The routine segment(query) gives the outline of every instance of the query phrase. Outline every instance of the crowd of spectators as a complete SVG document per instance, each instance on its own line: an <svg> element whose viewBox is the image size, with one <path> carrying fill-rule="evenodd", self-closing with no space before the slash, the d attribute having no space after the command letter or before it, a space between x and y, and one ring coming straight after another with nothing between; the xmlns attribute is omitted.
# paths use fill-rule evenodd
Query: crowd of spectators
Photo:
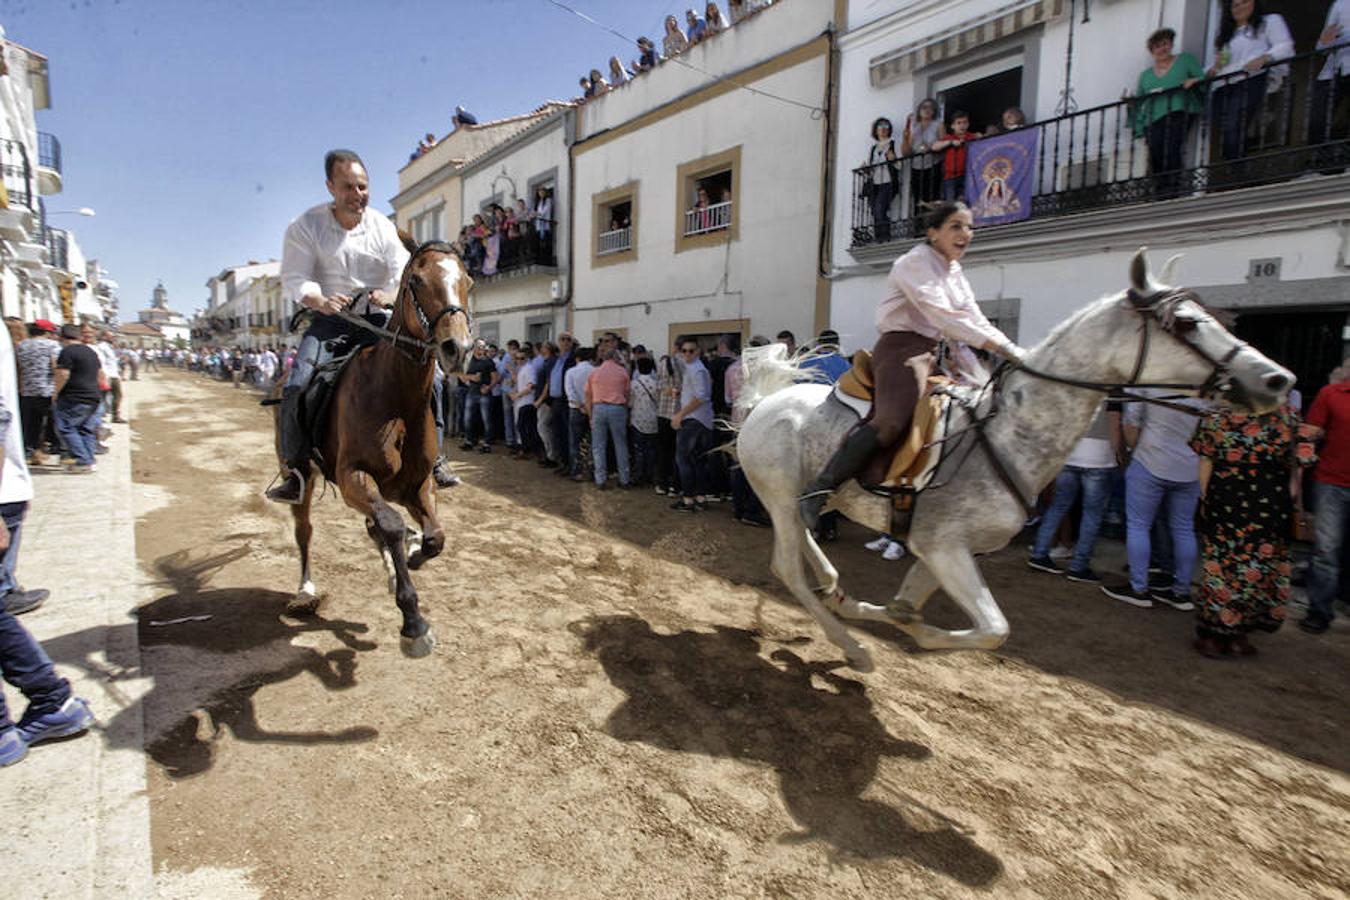
<svg viewBox="0 0 1350 900"><path fill-rule="evenodd" d="M1163 397L1163 390L1141 391L1162 402L1125 404L1108 399L1047 493L1027 563L1030 569L1099 588L1108 596L1140 609L1161 606L1196 613L1194 648L1206 658L1256 655L1250 636L1279 629L1295 600L1294 539L1313 539L1313 554L1306 573L1307 607L1298 627L1311 634L1325 633L1334 615L1334 602L1347 596L1343 551L1350 492L1350 367L1333 371L1330 384L1318 393L1304 422L1296 390L1280 409L1265 415L1246 414L1194 398ZM1128 578L1121 580L1097 574L1091 563L1104 520L1124 518ZM1305 473L1309 471L1315 505L1315 533L1305 533Z"/></svg>
<svg viewBox="0 0 1350 900"><path fill-rule="evenodd" d="M760 527L769 523L751 487L724 448L733 443L738 414L734 405L744 382L738 334L723 335L711 346L691 337L678 338L667 353L652 352L609 331L589 347L579 346L570 333L536 344L511 339L503 346L478 341L464 372L457 374L442 401L447 436L458 439L461 450L489 453L502 449L513 459L534 463L576 483L591 483L599 490L648 488L669 499L673 512L698 513L727 502L737 522ZM837 336L823 334L814 364L835 379L848 366L837 350ZM777 339L797 349L792 333L782 331ZM750 345L768 344L767 338L755 336Z"/></svg>
<svg viewBox="0 0 1350 900"><path fill-rule="evenodd" d="M518 198L508 207L495 203L473 216L472 222L461 229L454 245L473 277L489 276L529 263L552 266L556 259L554 240L556 232L552 189L546 186L536 188L532 207L528 207L524 198Z"/></svg>
<svg viewBox="0 0 1350 900"><path fill-rule="evenodd" d="M621 86L664 63L683 54L693 47L771 5L775 0L727 0L727 14L725 18L718 4L710 0L705 4L702 15L693 7L686 9L684 28L676 15L669 15L665 18L660 49L645 35L636 40L638 55L626 66L617 55L610 58L606 73L596 68L580 78L581 101L604 94Z"/></svg>

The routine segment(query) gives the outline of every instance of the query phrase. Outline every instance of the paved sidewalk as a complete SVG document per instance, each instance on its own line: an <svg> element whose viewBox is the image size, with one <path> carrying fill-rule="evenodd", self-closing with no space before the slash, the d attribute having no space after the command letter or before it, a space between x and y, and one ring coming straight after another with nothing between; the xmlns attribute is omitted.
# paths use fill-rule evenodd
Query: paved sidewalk
<svg viewBox="0 0 1350 900"><path fill-rule="evenodd" d="M54 467L34 470L35 496L23 529L17 577L25 587L48 587L53 595L43 607L19 619L37 637L79 696L88 699L99 723L86 737L34 747L22 763L0 771L0 793L5 809L5 838L0 843L1 894L7 898L148 898L154 895L140 700L149 686L141 675L135 609L142 590L136 562L129 425L118 425L95 474L76 477ZM26 705L22 697L6 684L6 698L16 718ZM138 386L130 383L125 407L131 408Z"/></svg>

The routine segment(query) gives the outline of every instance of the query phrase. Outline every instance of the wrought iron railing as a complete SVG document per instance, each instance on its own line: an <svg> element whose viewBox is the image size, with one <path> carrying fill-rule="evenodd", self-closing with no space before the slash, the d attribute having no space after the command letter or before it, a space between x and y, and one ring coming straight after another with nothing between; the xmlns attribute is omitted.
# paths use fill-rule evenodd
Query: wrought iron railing
<svg viewBox="0 0 1350 900"><path fill-rule="evenodd" d="M66 230L47 227L43 232L43 242L48 251L48 264L54 268L69 271L69 236Z"/></svg>
<svg viewBox="0 0 1350 900"><path fill-rule="evenodd" d="M1026 126L1038 133L1030 191L1032 220L1289 180L1308 174L1339 172L1350 166L1350 138L1341 106L1348 100L1341 79L1318 80L1329 53L1350 46L1348 42L1324 50L1294 56L1254 73L1244 71L1201 81L1196 85L1110 103ZM922 205L940 198L944 149L853 169L852 247L918 238ZM1203 108L1198 126L1184 108ZM1154 118L1154 114L1181 105L1181 113Z"/></svg>
<svg viewBox="0 0 1350 900"><path fill-rule="evenodd" d="M685 211L684 236L688 237L729 228L732 220L732 201L726 201L701 208L693 208Z"/></svg>
<svg viewBox="0 0 1350 900"><path fill-rule="evenodd" d="M35 213L38 209L32 169L27 148L23 143L12 139L0 139L0 173L8 199L8 208L24 207Z"/></svg>
<svg viewBox="0 0 1350 900"><path fill-rule="evenodd" d="M62 157L61 144L55 136L49 133L38 131L38 148L39 166L54 170L58 173L62 172Z"/></svg>
<svg viewBox="0 0 1350 900"><path fill-rule="evenodd" d="M553 220L535 218L517 237L501 236L498 245L498 256L495 267L488 265L486 257L486 244L475 238L475 243L466 248L465 256L470 273L476 278L490 277L517 271L533 266L556 266L556 224Z"/></svg>
<svg viewBox="0 0 1350 900"><path fill-rule="evenodd" d="M600 233L598 237L597 255L601 256L631 250L631 227L624 227Z"/></svg>

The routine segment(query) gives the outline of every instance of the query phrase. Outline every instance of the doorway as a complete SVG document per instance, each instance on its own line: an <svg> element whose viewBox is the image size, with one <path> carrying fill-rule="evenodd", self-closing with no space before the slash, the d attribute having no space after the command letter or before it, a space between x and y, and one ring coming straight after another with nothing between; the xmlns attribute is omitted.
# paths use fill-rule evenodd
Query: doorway
<svg viewBox="0 0 1350 900"><path fill-rule="evenodd" d="M1317 392L1328 383L1327 374L1341 364L1347 353L1346 329L1350 311L1343 309L1332 311L1292 311L1239 313L1234 330L1237 336L1294 373L1302 403L1301 414L1310 407Z"/></svg>
<svg viewBox="0 0 1350 900"><path fill-rule="evenodd" d="M1019 66L941 90L938 95L939 106L948 128L954 112L963 111L970 115L970 132L982 134L992 125L1001 123L1002 113L1010 107L1021 107L1022 79L1022 68Z"/></svg>

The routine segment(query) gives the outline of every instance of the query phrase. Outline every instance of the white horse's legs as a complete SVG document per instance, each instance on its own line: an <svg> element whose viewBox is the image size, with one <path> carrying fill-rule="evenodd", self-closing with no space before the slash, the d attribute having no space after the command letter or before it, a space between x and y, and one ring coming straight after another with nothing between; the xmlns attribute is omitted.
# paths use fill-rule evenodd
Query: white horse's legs
<svg viewBox="0 0 1350 900"><path fill-rule="evenodd" d="M771 569L821 626L830 642L843 651L851 667L859 671L872 671L874 666L870 653L850 635L845 627L819 600L807 580L803 559L805 553L804 540L812 551L810 558L813 564L829 584L837 585L837 573L815 544L799 517L794 496L788 496L788 503L765 504L774 523L774 549Z"/></svg>
<svg viewBox="0 0 1350 900"><path fill-rule="evenodd" d="M914 610L915 621L908 623L892 620L911 635L920 646L926 649L995 649L1005 641L1009 632L1008 623L980 574L974 556L964 549L954 548L931 553L923 559L924 568L931 570L927 575L916 575L922 568L917 564L907 578L891 607L897 615L904 613L904 603ZM940 629L922 622L919 611L938 585L935 580L974 622L974 628L955 631Z"/></svg>
<svg viewBox="0 0 1350 900"><path fill-rule="evenodd" d="M890 615L902 621L916 621L921 619L922 609L940 585L932 571L923 559L919 558L911 568L896 595L886 607Z"/></svg>

